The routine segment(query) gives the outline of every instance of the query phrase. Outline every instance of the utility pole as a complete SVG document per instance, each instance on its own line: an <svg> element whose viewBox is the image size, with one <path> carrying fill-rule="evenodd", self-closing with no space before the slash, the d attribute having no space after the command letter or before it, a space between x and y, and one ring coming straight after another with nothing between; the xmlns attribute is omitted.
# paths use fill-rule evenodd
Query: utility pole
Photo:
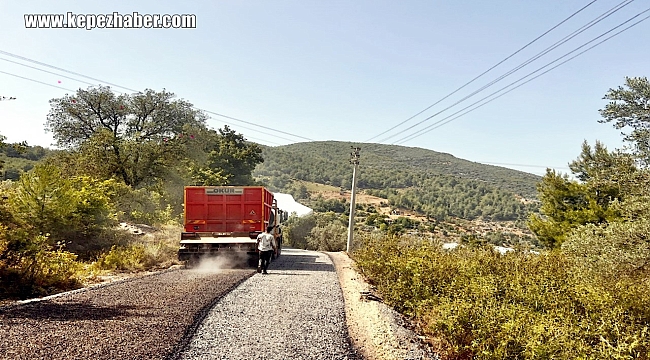
<svg viewBox="0 0 650 360"><path fill-rule="evenodd" d="M359 164L360 152L361 148L357 147L351 147L353 151L352 150L350 162L353 166L353 175L351 193L350 207L349 224L348 233L347 246L346 250L349 254L351 245L353 240L354 226L355 203L356 181L356 177L357 169Z"/></svg>

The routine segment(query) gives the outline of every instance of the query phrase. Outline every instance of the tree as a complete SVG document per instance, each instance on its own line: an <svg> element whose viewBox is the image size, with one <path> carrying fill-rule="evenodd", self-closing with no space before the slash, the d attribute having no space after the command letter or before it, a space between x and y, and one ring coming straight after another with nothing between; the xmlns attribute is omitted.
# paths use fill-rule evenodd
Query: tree
<svg viewBox="0 0 650 360"><path fill-rule="evenodd" d="M565 253L579 260L580 264L599 273L614 276L639 272L649 273L650 269L650 218L650 197L646 195L642 196L635 195L627 198L620 206L623 216L620 220L598 225L594 224L579 227L576 231L572 233L562 247ZM647 176L645 182L646 188L650 183Z"/></svg>
<svg viewBox="0 0 650 360"><path fill-rule="evenodd" d="M307 249L307 240L312 230L317 224L316 216L313 214L301 217L292 214L285 224L285 232L289 245L296 248Z"/></svg>
<svg viewBox="0 0 650 360"><path fill-rule="evenodd" d="M589 224L601 224L621 217L617 207L610 207L614 203L622 201L634 182L632 175L637 171L633 160L629 155L616 151L610 152L598 141L594 148L583 142L581 155L570 164L571 172L581 181L571 180L567 175L563 175L549 169L538 185L538 192L541 203L540 214L532 214L529 219L529 227L538 237L541 242L550 247L560 246L572 230L582 225ZM626 173L629 177L630 181L623 180Z"/></svg>
<svg viewBox="0 0 650 360"><path fill-rule="evenodd" d="M34 228L32 219L17 212L10 202L15 192L13 188L0 188L0 299L15 297L22 298L32 297L36 295L45 295L56 289L68 289L77 287L81 285L75 278L78 268L75 255L51 244L50 240Z"/></svg>
<svg viewBox="0 0 650 360"><path fill-rule="evenodd" d="M584 141L580 156L568 166L580 182L573 180L549 170L538 186L538 192L542 205L540 209L541 215L533 214L529 220L529 227L545 245L560 246L574 230L588 224L606 227L607 223L620 221L623 217L620 204L625 202L626 198L645 194L638 185L645 172L637 168L638 164L644 168L650 165L650 84L646 78L626 78L625 87L610 89L604 98L612 101L599 111L603 117L599 122L613 122L616 129L632 128L628 134L622 132L624 140L632 144L632 153L628 154L619 150L610 152L598 141L593 148Z"/></svg>
<svg viewBox="0 0 650 360"><path fill-rule="evenodd" d="M204 128L206 117L203 113L193 108L192 104L182 100L174 100L174 94L165 91L159 92L147 89L144 93L115 95L109 87L100 86L86 90L79 89L75 95L68 95L50 101L51 108L46 120L46 129L52 132L57 143L61 147L75 151L76 157L73 162L91 166L102 173L110 174L121 179L126 185L137 186L147 182L161 175L170 164L183 156L183 132L189 128Z"/></svg>
<svg viewBox="0 0 650 360"><path fill-rule="evenodd" d="M60 170L52 165L38 165L31 171L21 175L20 179L14 184L8 203L11 207L15 217L28 224L38 234L46 235L51 244L67 244L68 248L81 255L82 251L93 247L98 235L105 229L115 225L114 215L115 211L112 200L118 188L115 180L99 180L88 177L82 177L64 178Z"/></svg>
<svg viewBox="0 0 650 360"><path fill-rule="evenodd" d="M347 228L339 220L325 225L312 228L307 238L308 249L320 251L341 251L345 250L347 238Z"/></svg>
<svg viewBox="0 0 650 360"><path fill-rule="evenodd" d="M242 134L238 134L226 125L217 132L210 130L207 139L207 144L206 151L208 155L206 161L192 166L191 175L195 182L201 185L252 185L255 183L252 176L252 172L256 166L264 161L262 154L262 150L257 144L248 142Z"/></svg>
<svg viewBox="0 0 650 360"><path fill-rule="evenodd" d="M642 77L632 78L626 77L625 86L620 86L616 89L610 89L603 98L611 102L599 111L603 118L599 122L604 123L613 122L616 129L632 128L629 133L622 132L625 141L631 143L633 149L640 162L645 166L650 166L650 83L646 77Z"/></svg>

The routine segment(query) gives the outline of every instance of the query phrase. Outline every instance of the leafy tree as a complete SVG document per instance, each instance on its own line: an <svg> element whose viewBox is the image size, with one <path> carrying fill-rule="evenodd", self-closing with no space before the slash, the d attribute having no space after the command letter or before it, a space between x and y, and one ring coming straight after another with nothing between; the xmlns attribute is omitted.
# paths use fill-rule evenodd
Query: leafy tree
<svg viewBox="0 0 650 360"><path fill-rule="evenodd" d="M625 86L620 86L615 89L610 89L604 98L611 101L605 108L600 110L602 118L599 122L606 123L613 122L616 129L622 129L629 128L632 130L628 133L622 132L625 141L629 142L632 146L635 154L638 158L640 162L646 166L650 166L650 83L646 77L638 77L634 78L626 77Z"/></svg>
<svg viewBox="0 0 650 360"><path fill-rule="evenodd" d="M633 174L636 170L632 159L628 155L618 152L610 152L598 141L593 149L585 142L582 147L582 152L578 159L569 164L572 172L581 182L570 179L568 175L563 175L549 169L538 186L539 198L541 202L540 214L532 214L529 219L529 227L538 237L541 242L551 247L560 246L572 230L581 225L590 224L599 224L620 218L618 208L610 205L623 199L625 191L625 183L619 180L623 174Z"/></svg>
<svg viewBox="0 0 650 360"><path fill-rule="evenodd" d="M52 132L58 146L76 151L77 157L73 160L95 168L90 171L101 170L100 174L111 174L121 179L126 185L137 186L163 174L170 163L183 155L181 144L183 131L191 127L204 127L206 116L193 108L191 103L181 100L174 100L174 94L165 91L159 92L147 89L144 93L116 95L109 88L100 86L86 90L79 89L76 94L50 100L51 108L46 120L46 129Z"/></svg>
<svg viewBox="0 0 650 360"><path fill-rule="evenodd" d="M345 213L349 212L349 204L343 199L329 199L325 200L321 195L313 202L312 207L315 211L323 212Z"/></svg>
<svg viewBox="0 0 650 360"><path fill-rule="evenodd" d="M300 217L292 215L285 224L285 232L288 242L291 246L303 249L330 251L334 251L343 250L339 246L341 242L340 233L343 232L345 242L347 238L345 235L347 232L347 219L333 212L327 212L323 213L314 213ZM337 250L326 250L328 249L339 249Z"/></svg>
<svg viewBox="0 0 650 360"><path fill-rule="evenodd" d="M6 148L6 142L5 144L6 137L0 134L0 150ZM0 161L0 170L1 172L4 168L5 161L1 160Z"/></svg>
<svg viewBox="0 0 650 360"><path fill-rule="evenodd" d="M310 195L305 185L301 183L295 183L293 187L290 190L290 194L297 200L302 200L309 199Z"/></svg>
<svg viewBox="0 0 650 360"><path fill-rule="evenodd" d="M14 186L8 200L15 218L22 219L29 222L29 227L39 234L47 236L51 245L64 244L70 249L78 253L84 253L92 248L91 244L103 230L115 224L114 215L115 211L111 197L115 193L118 186L114 180L98 180L87 177L64 178L59 168L49 165L37 165L33 171L23 174Z"/></svg>
<svg viewBox="0 0 650 360"><path fill-rule="evenodd" d="M549 170L538 186L538 192L542 205L540 209L541 215L533 214L529 220L529 227L538 237L540 241L550 246L560 246L574 229L587 224L601 225L622 219L620 203L636 192L639 172L635 163L635 157L640 165L648 165L649 156L648 145L650 122L650 86L646 78L626 78L626 88L610 89L605 98L613 101L600 111L603 118L601 122L615 122L615 127L621 129L630 126L633 130L628 134L624 134L624 139L634 145L633 155L619 151L610 152L598 141L593 148L584 141L580 156L568 166L580 182L573 180Z"/></svg>
<svg viewBox="0 0 650 360"><path fill-rule="evenodd" d="M308 248L312 250L323 251L341 251L345 250L347 242L347 227L339 221L336 221L323 226L314 227L307 238Z"/></svg>
<svg viewBox="0 0 650 360"><path fill-rule="evenodd" d="M20 212L13 203L14 199L18 192L15 184L9 187L0 188L0 298L13 297L25 298L36 295L45 295L56 289L66 289L78 287L79 283L74 277L77 270L76 255L63 250L61 246L57 246L33 225L41 219L36 219Z"/></svg>
<svg viewBox="0 0 650 360"><path fill-rule="evenodd" d="M392 236L399 235L403 233L408 229L416 229L421 224L417 220L406 217L401 216L394 220L392 224L388 225L386 229L388 234Z"/></svg>
<svg viewBox="0 0 650 360"><path fill-rule="evenodd" d="M26 142L16 143L10 144L6 143L6 137L0 134L0 171L2 174L1 180L11 179L15 181L20 173L21 166L25 171L31 169L31 162L28 160L16 160L10 158L16 158L31 159L25 156L28 148L29 148ZM42 150L42 147L37 147Z"/></svg>
<svg viewBox="0 0 650 360"><path fill-rule="evenodd" d="M238 134L226 125L217 132L210 130L208 138L208 145L206 149L207 157L206 162L199 165L194 164L191 169L191 175L195 182L201 185L252 185L255 183L251 174L253 170L256 166L264 161L261 148L257 144L248 142L242 134Z"/></svg>
<svg viewBox="0 0 650 360"><path fill-rule="evenodd" d="M631 275L635 273L643 273L650 274L650 225L650 199L649 195L635 196L630 197L620 204L621 211L623 215L621 219L602 224L591 224L580 227L568 237L567 241L562 245L562 249L568 254L579 260L580 264L599 273L612 276L618 276L622 274Z"/></svg>
<svg viewBox="0 0 650 360"><path fill-rule="evenodd" d="M382 224L386 224L386 220L388 216L375 212L370 214L366 217L366 219L365 224L371 226L380 227Z"/></svg>
<svg viewBox="0 0 650 360"><path fill-rule="evenodd" d="M313 228L317 225L316 221L316 217L313 213L302 217L292 215L285 224L285 232L289 245L296 248L307 249L307 240Z"/></svg>

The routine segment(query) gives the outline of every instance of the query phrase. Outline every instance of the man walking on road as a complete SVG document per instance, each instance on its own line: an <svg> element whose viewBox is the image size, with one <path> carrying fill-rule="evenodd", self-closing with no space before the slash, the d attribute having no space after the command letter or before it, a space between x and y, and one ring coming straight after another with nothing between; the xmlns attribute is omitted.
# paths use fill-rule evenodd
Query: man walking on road
<svg viewBox="0 0 650 360"><path fill-rule="evenodd" d="M272 233L275 226L268 226L265 233L263 232L257 236L257 240L259 255L259 259L257 271L258 273L263 272L263 274L268 274L267 270L272 254L276 249L276 243L274 235Z"/></svg>

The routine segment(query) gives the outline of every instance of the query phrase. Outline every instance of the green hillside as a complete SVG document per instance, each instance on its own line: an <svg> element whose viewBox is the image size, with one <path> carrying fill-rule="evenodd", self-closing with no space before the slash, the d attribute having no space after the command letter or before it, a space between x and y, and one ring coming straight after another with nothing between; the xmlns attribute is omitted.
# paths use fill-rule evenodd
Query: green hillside
<svg viewBox="0 0 650 360"><path fill-rule="evenodd" d="M276 147L264 147L265 162L257 167L255 176L279 176L285 174L292 178L348 188L351 184L350 147L355 144L361 147L361 162L358 188L368 189L404 188L416 185L422 181L437 175L450 175L463 179L480 181L517 194L527 198L535 197L535 184L540 180L539 176L501 167L481 164L457 158L451 155L421 148L376 144L359 144L346 142L327 141L299 143Z"/></svg>
<svg viewBox="0 0 650 360"><path fill-rule="evenodd" d="M0 159L1 179L4 180L8 179L13 180L17 180L20 176L21 173L31 170L36 163L52 152L52 150L38 146L26 146L19 144L10 144L0 149Z"/></svg>
<svg viewBox="0 0 650 360"><path fill-rule="evenodd" d="M376 144L356 144L345 142L327 141L302 143L276 147L264 147L263 154L265 161L257 167L254 173L257 179L276 190L295 192L293 180L302 180L349 189L351 185L352 170L349 161L352 144L361 147L361 162L358 178L358 187L368 193L389 199L391 204L439 217L450 215L468 219L482 217L494 220L521 220L531 208L521 198L532 199L536 197L535 185L540 180L538 176L506 168L481 164L457 158L451 155L421 148Z"/></svg>

